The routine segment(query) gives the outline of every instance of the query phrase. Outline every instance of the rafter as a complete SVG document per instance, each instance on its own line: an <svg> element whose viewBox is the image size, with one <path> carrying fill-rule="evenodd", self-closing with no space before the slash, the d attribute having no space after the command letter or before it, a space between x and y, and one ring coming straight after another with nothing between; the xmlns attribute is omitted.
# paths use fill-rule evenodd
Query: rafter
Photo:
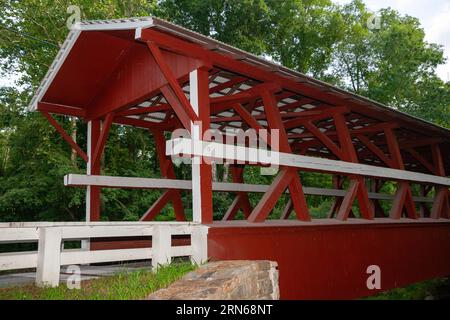
<svg viewBox="0 0 450 320"><path fill-rule="evenodd" d="M163 56L158 46L153 42L147 42L147 45L151 52L160 69L167 81L168 85L162 87L161 91L166 99L172 107L177 115L180 119L186 129L190 130L191 126L191 122L200 120L197 115L192 108L181 87L165 61Z"/></svg>
<svg viewBox="0 0 450 320"><path fill-rule="evenodd" d="M387 165L391 167L394 166L392 162L384 152L368 138L361 134L357 134L356 137L365 146L382 161Z"/></svg>

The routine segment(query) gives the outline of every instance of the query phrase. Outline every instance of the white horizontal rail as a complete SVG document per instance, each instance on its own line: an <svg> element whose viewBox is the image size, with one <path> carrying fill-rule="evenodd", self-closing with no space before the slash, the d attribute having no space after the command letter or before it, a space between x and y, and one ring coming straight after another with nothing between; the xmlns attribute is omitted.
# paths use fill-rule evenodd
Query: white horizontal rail
<svg viewBox="0 0 450 320"><path fill-rule="evenodd" d="M180 225L180 222L174 221L166 221L162 222L150 221L144 221L140 222L136 221L106 221L84 222L83 221L77 222L62 222L40 221L34 221L30 222L4 222L0 223L0 228L6 227L7 228L19 228L21 227L26 228L49 227L54 226L58 227L67 226L142 226L153 226L161 224L168 225ZM184 226L194 226L198 224L190 222L182 222L181 224Z"/></svg>
<svg viewBox="0 0 450 320"><path fill-rule="evenodd" d="M39 237L37 228L5 228L0 231L0 243L3 242L13 241L20 242L36 241Z"/></svg>
<svg viewBox="0 0 450 320"><path fill-rule="evenodd" d="M182 222L168 222L98 223L61 223L43 222L39 223L27 222L17 223L20 227L10 226L14 223L2 224L0 231L0 243L38 241L38 252L13 252L0 254L0 271L31 268L37 268L36 281L38 285L58 286L59 280L60 266L64 265L152 259L152 266L157 267L163 264L170 263L172 257L189 256L196 263L201 263L207 260L207 227L202 225ZM141 237L144 236L152 236L152 248L144 248L88 251L79 249L61 250L63 240L78 240L102 237L112 238L125 237ZM191 245L185 246L172 246L171 239L173 235L191 235Z"/></svg>
<svg viewBox="0 0 450 320"><path fill-rule="evenodd" d="M143 260L152 259L152 252L151 248L135 248L133 249L100 250L91 251L79 250L67 250L61 252L61 265L88 264L94 263L113 262L122 261Z"/></svg>
<svg viewBox="0 0 450 320"><path fill-rule="evenodd" d="M69 174L65 176L65 186L97 186L117 188L130 188L153 189L172 189L191 190L193 184L188 180L169 179L147 178L124 177L110 176L85 175L77 174ZM235 183L213 182L212 187L214 191L225 192L247 192L264 193L269 189L270 185L266 185ZM304 194L310 195L333 196L341 197L345 196L346 190L309 187L303 187ZM383 200L393 200L393 195L377 193L369 193L369 198ZM415 202L434 202L433 198L421 197L412 197ZM290 192L287 188L286 192Z"/></svg>
<svg viewBox="0 0 450 320"><path fill-rule="evenodd" d="M37 264L37 252L13 252L9 253L0 253L0 271L7 270L25 269L32 268L36 268Z"/></svg>
<svg viewBox="0 0 450 320"><path fill-rule="evenodd" d="M195 156L203 156L218 159L224 159L232 161L247 161L251 162L293 167L323 172L330 172L351 175L358 175L375 177L396 180L401 180L450 186L450 178L432 175L409 171L374 166L315 157L305 156L274 151L270 151L254 148L211 142L180 138L166 141L166 155L177 155L179 154Z"/></svg>

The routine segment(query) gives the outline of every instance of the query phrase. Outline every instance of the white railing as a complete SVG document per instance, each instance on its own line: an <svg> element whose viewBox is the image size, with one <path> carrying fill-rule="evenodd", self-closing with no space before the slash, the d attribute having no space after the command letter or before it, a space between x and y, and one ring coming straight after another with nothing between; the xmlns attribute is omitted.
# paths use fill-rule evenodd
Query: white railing
<svg viewBox="0 0 450 320"><path fill-rule="evenodd" d="M189 256L194 263L201 264L207 260L207 237L208 227L203 225L183 222L93 222L89 223L81 222L77 223L39 222L21 222L17 223L0 223L0 243L15 243L38 242L38 250L30 252L16 252L0 253L0 271L32 268L36 268L36 285L41 286L58 286L61 266L68 265L151 259L154 268L171 262L172 257ZM102 250L64 249L63 241L83 240L96 238L137 237L152 236L152 248L144 248ZM172 235L190 235L192 244L185 246L172 246Z"/></svg>

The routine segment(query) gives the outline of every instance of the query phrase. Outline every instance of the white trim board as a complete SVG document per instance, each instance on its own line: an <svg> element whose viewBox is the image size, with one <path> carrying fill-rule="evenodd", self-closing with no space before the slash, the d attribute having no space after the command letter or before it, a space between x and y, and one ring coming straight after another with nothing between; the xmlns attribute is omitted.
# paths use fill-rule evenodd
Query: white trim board
<svg viewBox="0 0 450 320"><path fill-rule="evenodd" d="M102 176L94 176L75 174L69 174L64 177L64 182L65 186L89 186L93 185L102 187L121 188L161 189L169 189L192 190L192 182L188 180L167 179L149 178L126 177ZM245 192L264 193L269 189L269 185L248 184L238 183L212 182L212 187L213 191L224 192ZM304 193L308 195L333 196L343 197L346 193L346 190L309 187L303 187ZM387 194L369 192L369 199L392 200L395 196ZM415 202L433 202L434 198L424 197L412 197Z"/></svg>
<svg viewBox="0 0 450 320"><path fill-rule="evenodd" d="M394 169L362 164L300 155L240 146L211 142L181 138L166 141L166 155L170 156L179 154L197 156L203 156L218 159L224 159L232 161L247 161L255 163L263 163L281 166L285 166L322 172L339 173L349 175L355 175L375 177L393 180L404 180L421 183L436 184L446 186L450 186L450 178L403 170Z"/></svg>
<svg viewBox="0 0 450 320"><path fill-rule="evenodd" d="M56 76L78 38L81 32L90 31L126 30L139 29L151 27L153 26L153 17L145 17L143 18L117 19L115 20L103 20L87 21L75 24L67 36L64 42L37 90L36 91L28 107L28 111L36 111L38 103L40 102L43 97Z"/></svg>

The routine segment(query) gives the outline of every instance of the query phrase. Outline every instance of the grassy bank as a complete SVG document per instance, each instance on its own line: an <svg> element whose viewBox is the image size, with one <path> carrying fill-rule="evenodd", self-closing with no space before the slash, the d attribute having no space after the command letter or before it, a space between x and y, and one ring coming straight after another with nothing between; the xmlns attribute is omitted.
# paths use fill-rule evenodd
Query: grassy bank
<svg viewBox="0 0 450 320"><path fill-rule="evenodd" d="M405 287L393 289L374 296L368 297L364 299L371 300L410 300L441 299L449 299L450 295L450 278L438 278L409 285Z"/></svg>
<svg viewBox="0 0 450 320"><path fill-rule="evenodd" d="M141 270L137 271L120 273L114 276L106 277L98 279L83 281L80 289L68 289L66 285L62 284L56 288L39 288L33 285L0 289L0 300L120 300L143 299L151 293L159 289L167 286L195 268L191 263L177 263L169 266L162 267L155 273L148 270Z"/></svg>

